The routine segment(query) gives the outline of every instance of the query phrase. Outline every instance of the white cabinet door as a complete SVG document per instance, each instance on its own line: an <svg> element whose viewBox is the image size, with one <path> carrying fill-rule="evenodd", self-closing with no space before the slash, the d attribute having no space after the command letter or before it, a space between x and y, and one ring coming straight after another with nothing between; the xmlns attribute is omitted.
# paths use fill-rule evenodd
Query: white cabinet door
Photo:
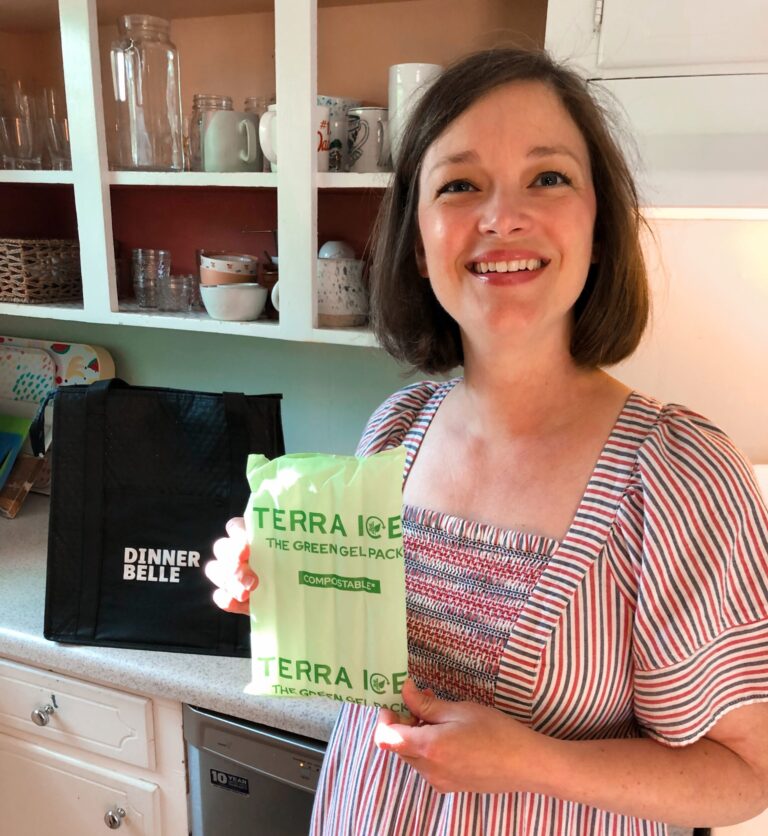
<svg viewBox="0 0 768 836"><path fill-rule="evenodd" d="M640 159L634 171L643 206L702 207L738 207L765 208L768 188L768 75L749 75L619 79L592 82L593 89L607 91L610 96L607 105L610 110L624 110L625 130L619 134L620 141L632 140L627 149L629 158L634 161L636 149Z"/></svg>
<svg viewBox="0 0 768 836"><path fill-rule="evenodd" d="M38 736L45 744L62 743L137 766L151 769L155 767L152 704L149 698L129 694L0 659L0 723L7 728ZM48 707L43 726L34 725L32 713Z"/></svg>
<svg viewBox="0 0 768 836"><path fill-rule="evenodd" d="M0 734L0 832L5 836L103 836L108 830L104 817L111 809L120 808L126 812L118 831L127 836L161 836L160 821L160 791L155 784L88 765L78 759L49 751L39 746Z"/></svg>
<svg viewBox="0 0 768 836"><path fill-rule="evenodd" d="M768 72L768 11L765 0L732 0L724 5L715 0L596 0L548 0L546 46L559 58L573 60L592 77L601 78L750 73Z"/></svg>

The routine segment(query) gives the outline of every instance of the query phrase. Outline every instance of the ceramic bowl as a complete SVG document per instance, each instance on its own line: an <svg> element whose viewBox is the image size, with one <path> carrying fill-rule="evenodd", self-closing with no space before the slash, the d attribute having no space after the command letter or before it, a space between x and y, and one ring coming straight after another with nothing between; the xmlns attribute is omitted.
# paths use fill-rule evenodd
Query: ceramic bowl
<svg viewBox="0 0 768 836"><path fill-rule="evenodd" d="M213 286L201 285L200 289L203 303L206 310L212 319L231 321L251 321L257 319L261 314L265 305L268 292L266 288L254 283L243 283L239 284L225 284Z"/></svg>
<svg viewBox="0 0 768 836"><path fill-rule="evenodd" d="M258 258L252 255L220 252L203 251L200 257L200 268L231 274L253 276L257 274L258 268Z"/></svg>
<svg viewBox="0 0 768 836"><path fill-rule="evenodd" d="M255 275L249 274L241 274L213 269L201 266L199 271L200 277L200 285L205 286L226 285L230 284L251 283L255 283Z"/></svg>

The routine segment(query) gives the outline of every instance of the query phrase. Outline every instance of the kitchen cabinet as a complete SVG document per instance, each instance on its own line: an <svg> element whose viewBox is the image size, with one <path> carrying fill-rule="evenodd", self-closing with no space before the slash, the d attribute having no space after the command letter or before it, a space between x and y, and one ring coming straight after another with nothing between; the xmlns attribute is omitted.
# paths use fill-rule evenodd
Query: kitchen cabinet
<svg viewBox="0 0 768 836"><path fill-rule="evenodd" d="M766 208L768 189L768 106L768 19L764 0L734 0L726 9L716 2L649 0L549 0L545 45L556 57L569 61L601 88L610 109L615 102L623 113L624 138L631 159L640 157L636 170L642 202L645 206L690 207Z"/></svg>
<svg viewBox="0 0 768 836"><path fill-rule="evenodd" d="M446 63L468 51L501 43L542 46L580 66L622 106L641 155L636 167L648 216L672 210L677 218L748 218L766 218L768 117L768 61L763 0L734 0L725 16L715 3L614 0L418 0L219 0L147 0L140 10L171 19L171 36L179 49L183 108L188 116L193 92L230 93L239 108L246 95L276 95L287 114L280 137L281 165L276 173L219 174L202 172L158 173L109 170L107 147L112 117L108 51L119 14L137 11L132 0L40 0L32 11L26 0L7 0L0 11L0 65L10 78L21 63L44 81L57 73L65 81L72 140L73 171L0 171L0 237L65 236L79 232L84 292L82 303L27 305L0 303L0 314L372 347L376 342L367 328L317 328L315 293L316 251L323 240L349 238L363 254L388 174L316 173L310 136L311 104L316 93L356 97L367 104L387 104L387 66L410 61ZM145 313L136 306L115 245L170 248L177 273L191 271L197 247L221 247L260 254L277 228L282 307L279 322L216 322L204 314ZM602 23L595 29L596 9L601 9Z"/></svg>
<svg viewBox="0 0 768 836"><path fill-rule="evenodd" d="M186 785L180 704L131 694L0 659L0 807L3 811L3 836L37 836L55 833L65 836L99 835L109 828L138 836L183 836L187 834Z"/></svg>
<svg viewBox="0 0 768 836"><path fill-rule="evenodd" d="M246 95L275 95L281 107L280 164L277 173L216 174L195 172L155 173L110 170L107 151L112 97L108 53L118 15L138 11L130 0L41 0L32 16L25 0L11 0L0 14L0 28L10 40L15 32L47 26L60 40L60 70L65 80L72 146L72 172L0 171L0 204L3 184L69 189L73 196L80 242L84 294L82 304L36 305L0 304L0 313L91 322L351 345L375 345L368 328L334 329L316 327L315 278L316 251L321 240L351 237L362 255L388 174L316 173L311 139L311 104L316 94L353 96L369 104L386 105L388 65L419 60L444 64L463 53L510 37L543 46L546 6L541 0L408 0L399 3L339 0L220 0L215 5L201 0L147 0L139 11L171 19L171 38L179 49L183 106L188 116L193 92L231 93L238 108ZM213 321L205 313L184 315L140 311L124 291L114 245L169 248L185 273L193 266L194 250L226 239L226 247L262 255L264 230L277 229L280 267L281 320L238 323Z"/></svg>
<svg viewBox="0 0 768 836"><path fill-rule="evenodd" d="M548 0L546 46L561 57L573 59L590 78L640 78L644 77L755 74L768 73L768 22L764 0L734 0L725 7L718 3L695 0L643 0L642 4L634 0Z"/></svg>

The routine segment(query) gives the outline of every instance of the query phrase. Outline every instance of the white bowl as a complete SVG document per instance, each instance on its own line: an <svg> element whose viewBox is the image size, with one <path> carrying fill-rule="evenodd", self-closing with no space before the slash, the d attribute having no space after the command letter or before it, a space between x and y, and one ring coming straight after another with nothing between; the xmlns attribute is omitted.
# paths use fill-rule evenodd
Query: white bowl
<svg viewBox="0 0 768 836"><path fill-rule="evenodd" d="M201 285L200 290L203 303L207 312L213 319L231 321L251 321L257 319L261 314L264 308L268 293L266 287L253 283L241 283L209 286Z"/></svg>

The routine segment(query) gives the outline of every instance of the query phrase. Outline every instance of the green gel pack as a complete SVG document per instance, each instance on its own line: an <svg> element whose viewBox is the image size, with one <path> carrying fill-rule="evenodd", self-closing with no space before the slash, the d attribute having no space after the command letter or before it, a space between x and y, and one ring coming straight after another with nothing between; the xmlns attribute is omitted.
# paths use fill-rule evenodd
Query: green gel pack
<svg viewBox="0 0 768 836"><path fill-rule="evenodd" d="M259 455L250 455L246 474L252 491L245 517L251 548L250 566L259 577L259 585L250 595L252 680L245 690L252 694L296 697L319 696L402 711L401 690L407 669L405 586L401 514L404 448L400 447L366 457L314 454L290 454L271 460Z"/></svg>

